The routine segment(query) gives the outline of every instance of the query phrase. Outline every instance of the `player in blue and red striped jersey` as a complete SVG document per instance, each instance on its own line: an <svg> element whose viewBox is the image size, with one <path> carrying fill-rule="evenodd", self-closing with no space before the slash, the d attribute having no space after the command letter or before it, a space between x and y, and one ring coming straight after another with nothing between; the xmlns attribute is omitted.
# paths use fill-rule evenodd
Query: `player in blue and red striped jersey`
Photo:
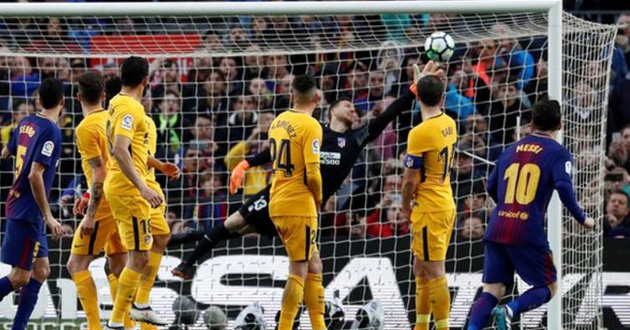
<svg viewBox="0 0 630 330"><path fill-rule="evenodd" d="M53 217L47 200L56 171L61 149L61 133L57 123L64 104L64 90L61 81L49 77L41 83L39 91L40 102L43 108L41 112L22 119L12 134L9 143L2 151L2 158L6 159L11 155L15 156L15 179L6 202L6 211L7 223L1 250L1 261L12 266L10 273L0 279L0 300L13 291L21 288L17 312L14 319L13 330L24 330L36 303L40 287L50 272L45 224L49 227L54 237L59 239L63 234L63 230L59 222Z"/></svg>
<svg viewBox="0 0 630 330"><path fill-rule="evenodd" d="M555 267L544 227L547 207L554 189L558 191L561 200L575 219L587 229L594 228L594 220L586 217L576 198L571 178L572 172L572 154L555 140L558 131L561 127L561 114L559 102L550 100L543 100L534 105L532 110L533 122L533 134L520 140L505 150L499 159L497 165L488 178L487 191L497 204L490 219L484 239L485 245L485 254L483 278L484 291L472 307L468 330L481 330L492 313L498 330L506 330L511 328L511 319L520 314L539 307L549 301L553 296L557 288ZM515 271L521 278L533 287L506 305L495 307L504 294L506 286L513 283ZM561 219L549 219L549 221L561 221Z"/></svg>

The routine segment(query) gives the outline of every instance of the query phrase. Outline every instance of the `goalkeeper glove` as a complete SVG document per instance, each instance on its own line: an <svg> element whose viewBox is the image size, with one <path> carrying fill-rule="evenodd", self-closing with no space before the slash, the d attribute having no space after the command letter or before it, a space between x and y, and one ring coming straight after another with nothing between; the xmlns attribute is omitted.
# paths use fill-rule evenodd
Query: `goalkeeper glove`
<svg viewBox="0 0 630 330"><path fill-rule="evenodd" d="M234 195L239 188L241 187L244 174L245 171L249 169L250 165L248 161L244 160L243 159L233 170L230 178L230 182L229 191L231 195Z"/></svg>

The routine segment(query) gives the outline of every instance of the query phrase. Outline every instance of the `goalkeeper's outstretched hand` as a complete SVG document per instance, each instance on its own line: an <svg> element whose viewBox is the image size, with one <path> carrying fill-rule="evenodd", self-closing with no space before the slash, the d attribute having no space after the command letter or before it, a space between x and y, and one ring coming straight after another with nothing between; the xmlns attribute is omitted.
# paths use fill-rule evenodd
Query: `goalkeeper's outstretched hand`
<svg viewBox="0 0 630 330"><path fill-rule="evenodd" d="M425 76L430 75L435 75L441 77L445 77L444 70L440 66L438 62L430 61L423 67L422 72L417 64L413 64L413 69L414 75L413 79L414 83L409 89L417 96L417 87L416 85L419 80Z"/></svg>
<svg viewBox="0 0 630 330"><path fill-rule="evenodd" d="M239 188L241 187L244 174L244 173L250 166L248 162L249 161L243 160L234 168L231 174L230 180L229 191L231 195L234 195Z"/></svg>

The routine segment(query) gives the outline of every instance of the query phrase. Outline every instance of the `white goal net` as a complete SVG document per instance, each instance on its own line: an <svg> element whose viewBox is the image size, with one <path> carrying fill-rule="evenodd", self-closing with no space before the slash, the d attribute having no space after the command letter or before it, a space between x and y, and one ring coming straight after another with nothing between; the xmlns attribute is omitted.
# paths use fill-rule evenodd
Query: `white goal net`
<svg viewBox="0 0 630 330"><path fill-rule="evenodd" d="M158 126L158 158L177 163L184 173L176 182L159 177L166 194L168 218L173 232L214 228L253 194L266 186L269 178L267 167L249 169L243 189L233 197L227 191L230 170L240 161L264 149L269 119L290 107L289 91L292 77L306 72L316 77L323 96L318 119L329 123L328 105L342 97L352 101L359 117L350 129L370 124L397 98L407 92L412 78L412 65L427 63L423 48L426 37L437 30L451 34L456 43L455 55L444 65L448 83L444 110L457 120L460 137L452 179L458 214L447 258L447 270L452 299L450 327L458 329L466 325L471 305L482 287L483 243L481 239L493 205L485 191L485 181L500 152L518 138L529 134L530 107L547 94L548 23L546 14L412 14L387 15L219 16L50 17L0 17L0 135L4 146L17 120L38 108L35 96L40 80L53 75L66 85L67 106L60 122L63 136L62 158L50 200L55 215L65 226L68 236L50 244L51 275L42 289L31 322L52 329L64 323L67 330L86 321L66 268L72 235L80 220L72 216L72 201L86 190L74 138L74 129L83 117L76 97L78 77L91 67L110 78L118 73L118 64L129 55L143 56L151 60L150 91L143 102ZM367 145L340 190L325 204L321 219L319 245L323 262L326 300L337 292L345 310L345 328L349 328L360 306L377 299L384 308L384 330L410 329L415 321L413 276L409 226L402 220L400 186L407 132L419 119L419 107L414 103ZM230 329L236 316L246 306L257 301L263 308L267 328L274 328L289 264L280 240L252 234L222 243L200 263L195 278L185 282L169 273L195 245L189 244L168 249L150 299L154 310L175 323L174 301L181 296L191 298L197 312L216 305L228 314ZM617 28L588 22L563 14L563 139L575 158L575 182L579 200L593 219L603 218L603 158L612 48ZM602 235L588 235L565 214L563 218L563 324L566 329L597 329L601 327L601 307ZM104 257L93 261L91 269L98 286L102 321L108 319L112 304L103 267ZM524 314L519 323L522 328L546 328L546 307ZM13 177L12 161L0 162L2 212ZM10 324L16 309L15 293L0 302L0 323ZM203 317L198 317L189 329L205 329ZM310 329L307 313L302 313L300 328ZM519 280L511 292L523 292L527 287ZM0 275L8 274L9 266L0 263ZM341 149L347 141L338 140Z"/></svg>

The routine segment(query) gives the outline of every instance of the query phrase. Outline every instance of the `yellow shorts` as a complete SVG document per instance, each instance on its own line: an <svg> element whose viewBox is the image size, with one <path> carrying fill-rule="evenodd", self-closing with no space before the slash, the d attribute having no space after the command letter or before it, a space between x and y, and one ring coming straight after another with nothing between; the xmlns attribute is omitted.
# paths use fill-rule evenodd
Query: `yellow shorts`
<svg viewBox="0 0 630 330"><path fill-rule="evenodd" d="M99 255L104 248L107 256L118 253L126 253L127 251L120 238L116 222L111 214L107 218L99 219L95 222L93 233L88 236L81 235L81 226L75 231L72 243L71 253L77 255L91 255L95 256Z"/></svg>
<svg viewBox="0 0 630 330"><path fill-rule="evenodd" d="M318 221L317 217L299 217L290 216L286 217L273 217L272 220L284 245L290 261L306 261L310 260L313 254L318 252L316 241L318 225Z"/></svg>
<svg viewBox="0 0 630 330"><path fill-rule="evenodd" d="M454 224L456 210L448 210L450 211L423 213L419 212L411 214L413 236L412 245L412 249L415 256L420 259L426 261L440 261L445 260Z"/></svg>
<svg viewBox="0 0 630 330"><path fill-rule="evenodd" d="M112 196L107 196L111 209L119 230L121 240L129 251L149 251L153 242L150 214L151 216L151 208L149 203L140 196Z"/></svg>
<svg viewBox="0 0 630 330"><path fill-rule="evenodd" d="M152 209L150 214L152 235L158 236L161 235L166 235L170 234L170 230L169 226L165 217L166 208L166 204L162 203L158 208Z"/></svg>

